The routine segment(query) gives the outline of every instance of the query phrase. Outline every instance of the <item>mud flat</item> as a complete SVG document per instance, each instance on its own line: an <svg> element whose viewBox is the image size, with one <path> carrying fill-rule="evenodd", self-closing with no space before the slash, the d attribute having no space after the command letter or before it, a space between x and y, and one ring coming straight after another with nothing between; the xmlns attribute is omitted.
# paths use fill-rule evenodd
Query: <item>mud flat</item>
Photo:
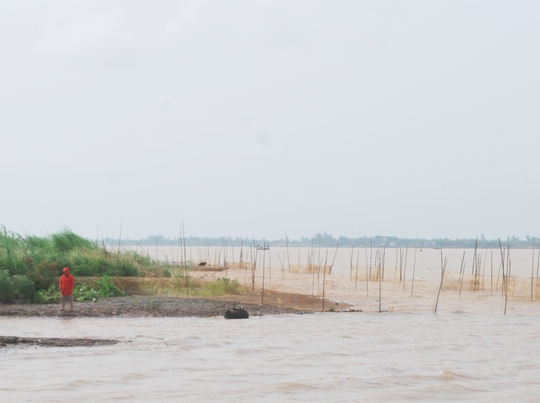
<svg viewBox="0 0 540 403"><path fill-rule="evenodd" d="M96 302L81 302L75 303L75 310L61 310L59 304L0 304L0 316L23 317L56 317L66 319L89 317L106 318L129 317L208 317L223 316L227 310L235 306L242 306L252 316L287 314L305 314L314 312L322 304L320 299L299 295L269 292L266 296L267 302L279 305L256 303L257 298L260 302L260 295L250 293L239 296L227 296L216 299L186 298L173 298L169 296L136 296L109 298L100 299ZM89 347L116 344L117 340L104 339L50 338L32 338L9 336L0 336L0 348L12 346L71 347ZM285 302L289 307L282 306Z"/></svg>
<svg viewBox="0 0 540 403"><path fill-rule="evenodd" d="M308 296L283 293L269 292L265 294L264 306L261 302L261 294L251 293L241 295L216 297L212 299L192 298L182 298L167 296L135 296L108 298L101 299L96 302L76 302L74 310L61 310L59 304L0 304L0 316L31 317L57 317L68 318L91 317L208 317L223 316L225 312L235 306L242 306L252 316L287 314L303 314L321 310L321 299ZM331 307L333 303L326 300L326 306Z"/></svg>
<svg viewBox="0 0 540 403"><path fill-rule="evenodd" d="M88 347L108 345L112 345L120 342L116 340L104 339L76 338L33 338L9 336L0 336L0 347L15 346L31 346L29 345L45 347Z"/></svg>

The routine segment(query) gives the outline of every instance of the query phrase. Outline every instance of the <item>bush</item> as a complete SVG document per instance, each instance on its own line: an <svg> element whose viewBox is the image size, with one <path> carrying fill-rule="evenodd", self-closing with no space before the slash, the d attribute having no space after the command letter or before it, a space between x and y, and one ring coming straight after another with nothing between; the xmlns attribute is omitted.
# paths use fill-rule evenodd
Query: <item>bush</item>
<svg viewBox="0 0 540 403"><path fill-rule="evenodd" d="M87 301L91 301L96 302L100 295L98 291L94 288L86 284L80 284L76 285L73 291L73 296L74 300L80 302Z"/></svg>
<svg viewBox="0 0 540 403"><path fill-rule="evenodd" d="M52 285L46 290L42 289L37 291L35 299L35 302L38 303L44 304L45 303L58 303L60 300L60 293L57 285Z"/></svg>
<svg viewBox="0 0 540 403"><path fill-rule="evenodd" d="M51 262L45 260L36 265L31 265L27 273L27 277L34 281L36 288L42 290L46 290L57 283L63 266L57 262Z"/></svg>
<svg viewBox="0 0 540 403"><path fill-rule="evenodd" d="M102 297L125 296L125 292L121 291L111 280L106 274L101 280L96 280L96 285L100 295Z"/></svg>
<svg viewBox="0 0 540 403"><path fill-rule="evenodd" d="M17 298L25 302L34 302L35 298L35 284L32 280L25 276L19 275L13 277L13 281L15 293Z"/></svg>
<svg viewBox="0 0 540 403"><path fill-rule="evenodd" d="M93 287L87 284L76 285L74 289L74 299L79 302L86 301L97 301L98 298L104 298L118 296L124 296L127 294L120 290L112 281L107 275L104 275L102 279L98 279Z"/></svg>
<svg viewBox="0 0 540 403"><path fill-rule="evenodd" d="M6 271L0 271L0 303L14 303L14 288L12 279Z"/></svg>

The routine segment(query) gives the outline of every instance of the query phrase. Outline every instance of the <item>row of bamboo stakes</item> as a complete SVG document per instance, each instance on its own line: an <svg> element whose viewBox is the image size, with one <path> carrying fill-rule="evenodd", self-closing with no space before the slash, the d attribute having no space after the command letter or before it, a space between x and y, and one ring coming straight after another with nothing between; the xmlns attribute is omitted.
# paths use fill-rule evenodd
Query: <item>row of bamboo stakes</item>
<svg viewBox="0 0 540 403"><path fill-rule="evenodd" d="M262 261L261 304L264 304L266 269L268 267L270 287L272 282L271 255L266 249L259 248L253 239L252 245L247 246L249 253L248 260L244 255L244 244L241 242L238 268L244 268L246 273L245 284L249 268L251 273L251 289L256 290L255 274L258 262ZM370 281L378 281L378 311L382 313L382 284L385 276L386 246L374 248L371 241L370 246L364 245L365 253L365 278L366 296L369 296L369 287ZM319 295L322 267L322 311L325 307L325 289L328 258L328 249L325 254L324 263L321 254L320 238L318 248L314 244L308 249L307 264L312 277L311 286L311 295L315 297L315 283ZM504 315L507 311L508 297L508 280L511 274L510 246L504 249L499 239L500 262L494 289L498 288L501 277L501 295L504 301ZM191 250L188 260L184 225L182 221L177 247L177 258L180 258L180 267L184 270L186 293L189 298L189 281L188 262L192 261ZM473 254L471 274L473 286L480 286L480 278L484 282L487 258L487 249L483 260L476 240ZM403 282L403 290L406 290L406 279L409 248L396 248L396 259L394 275L396 281L399 273L399 282ZM213 266L220 266L223 257L223 267L228 268L228 263L232 263L232 269L235 269L234 245L230 244L232 261L228 261L228 242L224 237L221 250L214 250ZM356 253L356 264L354 264L354 247L351 247L350 264L350 281L355 283L355 289L358 289L360 247ZM441 249L440 279L433 312L436 313L444 281L447 262ZM286 256L277 255L279 260L283 279L285 276L285 266L291 267L289 251L288 237L286 237ZM465 252L463 252L458 279L459 291L458 296L461 297L465 274ZM533 245L531 277L531 288L530 299L534 301L535 267L535 245ZM415 247L412 272L410 296L414 294L414 288L417 252ZM491 251L491 259L490 292L493 292L493 251ZM540 250L536 264L536 278L538 278L540 269ZM339 247L338 243L329 269L333 268ZM212 262L209 243L207 246L207 260ZM174 264L174 244L171 244L172 260ZM158 244L156 238L156 261L158 258ZM300 251L298 257L298 266L300 266ZM268 254L268 266L265 263ZM262 258L258 255L262 251Z"/></svg>

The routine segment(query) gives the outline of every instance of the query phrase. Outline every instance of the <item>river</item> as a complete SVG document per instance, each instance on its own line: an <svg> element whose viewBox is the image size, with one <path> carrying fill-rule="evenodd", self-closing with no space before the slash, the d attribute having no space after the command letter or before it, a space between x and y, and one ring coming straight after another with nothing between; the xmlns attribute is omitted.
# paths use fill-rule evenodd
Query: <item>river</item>
<svg viewBox="0 0 540 403"><path fill-rule="evenodd" d="M412 401L537 402L540 397L540 364L536 361L540 354L540 302L530 300L529 294L509 296L507 314L503 313L504 301L500 289L493 289L485 274L482 290L464 289L462 296L456 287L442 291L437 314L433 313L440 273L440 251L425 251L431 258L417 258L418 291L413 292L396 278L395 261L387 265L388 273L382 288L382 313L378 313L378 282L357 283L351 273L349 250L335 260L342 263L326 279L329 296L354 304L365 312L343 312L253 317L247 320L229 321L219 318L118 318L112 319L0 318L0 334L27 337L80 337L118 339L121 343L111 346L84 348L7 347L0 349L0 398L1 402L84 401L210 401L239 402L243 401L388 402ZM309 293L313 275L289 274L278 266L274 270L271 287L287 289L296 287ZM511 251L514 261L513 272L522 273L524 283L534 267L530 251ZM463 250L441 251L448 260L449 273L459 273ZM242 278L246 271L228 270L228 276ZM492 270L489 262L484 271Z"/></svg>

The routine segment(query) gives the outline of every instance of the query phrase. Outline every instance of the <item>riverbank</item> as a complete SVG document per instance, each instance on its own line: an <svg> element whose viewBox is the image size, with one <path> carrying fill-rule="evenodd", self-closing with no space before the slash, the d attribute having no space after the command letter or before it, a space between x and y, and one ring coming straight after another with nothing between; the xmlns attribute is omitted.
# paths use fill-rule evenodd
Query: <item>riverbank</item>
<svg viewBox="0 0 540 403"><path fill-rule="evenodd" d="M263 304L261 304L261 295L256 293L246 293L241 295L200 298L173 297L169 295L137 296L102 298L95 302L76 302L74 310L61 310L60 304L0 304L0 316L31 317L52 317L69 318L92 317L205 317L223 316L227 310L237 306L241 306L248 311L251 316L286 314L303 314L322 310L322 300L311 296L274 292L265 292ZM332 309L338 304L325 300L325 310ZM348 305L342 304L339 309L348 308Z"/></svg>

